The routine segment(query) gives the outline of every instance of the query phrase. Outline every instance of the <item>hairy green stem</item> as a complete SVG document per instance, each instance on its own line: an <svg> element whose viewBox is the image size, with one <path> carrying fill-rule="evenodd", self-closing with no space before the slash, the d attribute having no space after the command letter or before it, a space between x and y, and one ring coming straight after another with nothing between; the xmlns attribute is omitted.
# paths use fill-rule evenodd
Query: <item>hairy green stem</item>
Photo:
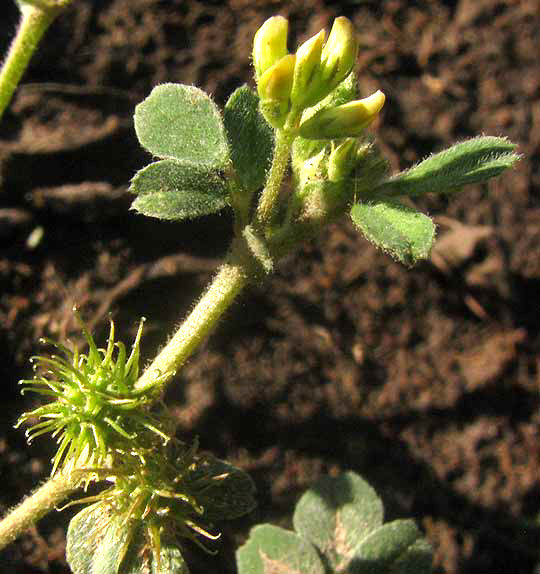
<svg viewBox="0 0 540 574"><path fill-rule="evenodd" d="M77 483L80 481L75 480L64 473L58 473L55 477L49 480L39 487L16 507L8 513L6 517L0 522L0 549L9 544L41 518L57 506L77 489Z"/></svg>
<svg viewBox="0 0 540 574"><path fill-rule="evenodd" d="M0 70L0 120L9 103L28 65L30 60L45 32L63 8L73 0L55 0L29 1L20 1L21 20L15 37L12 42L7 56Z"/></svg>
<svg viewBox="0 0 540 574"><path fill-rule="evenodd" d="M246 284L248 276L244 266L240 263L235 262L232 256L228 261L222 265L212 282L199 301L170 340L138 380L135 388L143 388L152 382L156 375L163 377L163 384L167 383L206 337Z"/></svg>
<svg viewBox="0 0 540 574"><path fill-rule="evenodd" d="M256 218L256 222L259 227L263 228L272 222L276 207L277 199L279 195L284 175L288 165L292 143L296 134L292 131L286 130L276 130L276 134L273 159L272 165L267 178L265 187L262 193L257 207Z"/></svg>

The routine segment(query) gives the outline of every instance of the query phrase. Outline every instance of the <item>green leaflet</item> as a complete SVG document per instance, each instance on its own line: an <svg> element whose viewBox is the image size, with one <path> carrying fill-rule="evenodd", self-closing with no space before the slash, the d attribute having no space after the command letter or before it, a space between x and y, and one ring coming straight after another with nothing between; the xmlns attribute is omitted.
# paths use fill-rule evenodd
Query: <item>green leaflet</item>
<svg viewBox="0 0 540 574"><path fill-rule="evenodd" d="M420 260L428 258L435 236L435 226L429 217L394 200L387 200L374 203L356 203L351 210L351 217L354 223L368 240L400 262L408 266L412 266Z"/></svg>
<svg viewBox="0 0 540 574"><path fill-rule="evenodd" d="M135 524L131 521L124 523L123 519L111 519L101 502L84 509L72 518L68 530L66 556L73 574L190 574L178 546L165 542L159 548L159 565L142 533L142 522Z"/></svg>
<svg viewBox="0 0 540 574"><path fill-rule="evenodd" d="M228 186L226 182L216 170L202 165L187 164L172 160L162 160L148 165L137 173L131 182L130 191L139 195L132 204L133 209L144 215L171 220L177 220L196 217L216 212L223 208L227 203Z"/></svg>
<svg viewBox="0 0 540 574"><path fill-rule="evenodd" d="M465 185L484 182L493 177L497 176L510 167L520 158L519 154L515 153L516 145L504 138L488 136L481 136L457 144L441 152L431 156L409 169L395 175L381 185L375 190L374 194L394 197L399 196L417 196L427 193L447 193L459 190Z"/></svg>
<svg viewBox="0 0 540 574"><path fill-rule="evenodd" d="M200 461L195 469L186 476L186 483L199 503L204 509L204 519L212 522L238 518L252 511L256 505L255 496L255 486L250 476L242 470L227 462L212 456L208 455Z"/></svg>
<svg viewBox="0 0 540 574"><path fill-rule="evenodd" d="M295 531L320 549L334 568L344 562L348 562L352 552L358 543L382 524L383 518L383 507L381 501L372 487L355 473L349 472L337 478L326 477L322 479L302 496L297 504L293 518Z"/></svg>
<svg viewBox="0 0 540 574"><path fill-rule="evenodd" d="M155 87L147 98L136 107L134 120L137 136L142 146L155 156L218 168L224 167L229 159L229 152L224 127L218 108L205 92L195 87L178 84L167 83Z"/></svg>
<svg viewBox="0 0 540 574"><path fill-rule="evenodd" d="M294 533L269 524L257 525L252 529L248 541L236 552L238 574L326 574L323 565L315 549L310 542Z"/></svg>
<svg viewBox="0 0 540 574"><path fill-rule="evenodd" d="M422 540L422 535L413 520L395 520L380 527L362 540L356 547L347 568L347 574L385 574L391 571L405 574L409 571L418 574L428 574L431 570L431 547ZM415 570L406 570L413 566Z"/></svg>
<svg viewBox="0 0 540 574"><path fill-rule="evenodd" d="M231 151L231 157L237 177L243 187L248 191L255 191L263 186L271 164L274 141L273 131L259 111L259 97L245 84L236 90L230 97L224 109L224 122Z"/></svg>

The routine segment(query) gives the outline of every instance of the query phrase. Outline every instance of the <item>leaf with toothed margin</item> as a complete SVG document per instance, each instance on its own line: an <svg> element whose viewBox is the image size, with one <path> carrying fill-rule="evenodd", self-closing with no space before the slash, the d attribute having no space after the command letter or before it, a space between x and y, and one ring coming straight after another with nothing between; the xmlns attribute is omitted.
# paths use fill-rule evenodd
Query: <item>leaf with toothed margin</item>
<svg viewBox="0 0 540 574"><path fill-rule="evenodd" d="M66 557L73 574L190 574L187 566L177 545L164 539L158 549L153 549L143 533L143 522L138 520L124 521L122 517L118 518L112 517L102 503L97 503L84 509L74 516L69 525L67 536Z"/></svg>
<svg viewBox="0 0 540 574"><path fill-rule="evenodd" d="M382 503L373 488L359 476L350 471L336 478L326 477L320 480L303 495L297 504L293 517L295 531L320 549L334 568L347 559L359 541L378 528L383 522L383 508Z"/></svg>

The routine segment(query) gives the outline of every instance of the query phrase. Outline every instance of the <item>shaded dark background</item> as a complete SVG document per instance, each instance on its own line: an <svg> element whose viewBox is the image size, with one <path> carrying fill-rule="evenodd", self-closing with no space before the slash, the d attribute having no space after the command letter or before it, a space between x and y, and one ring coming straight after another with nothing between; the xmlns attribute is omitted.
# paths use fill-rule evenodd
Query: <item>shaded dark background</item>
<svg viewBox="0 0 540 574"><path fill-rule="evenodd" d="M426 198L419 205L439 223L439 241L431 259L410 272L372 248L344 220L282 263L269 283L245 293L201 352L184 368L168 398L184 439L199 435L202 447L248 470L258 486L258 510L225 529L221 552L216 558L185 548L192 572L234 572L234 550L245 538L251 525L264 520L287 526L296 499L319 475L353 469L369 480L384 499L388 518L415 516L434 547L437 573L533 573L540 554L539 497L539 371L540 109L540 12L537 0L385 1L247 1L78 0L51 28L0 128L0 372L3 388L0 423L1 511L16 503L47 474L52 448L46 438L27 449L23 432L11 429L19 413L35 403L18 395L17 379L31 375L27 358L39 350L39 336L78 339L70 307L75 303L103 341L110 311L126 343L134 336L140 315L148 317L143 351L149 360L204 287L225 251L232 229L228 213L182 224L162 223L129 213L128 181L150 158L138 146L132 126L133 107L160 81L182 82L204 88L222 106L234 88L251 79L249 43L264 19L279 12L290 19L290 49L342 14L352 19L360 35L359 88L363 96L380 87L388 98L380 120L372 129L396 170L454 142L478 134L505 135L518 144L524 159L513 172L490 184L450 198ZM53 513L0 556L2 573L67 573L63 533L71 512ZM4 53L17 22L16 7L7 1L0 21L0 49ZM37 227L43 230L43 240L31 248L27 239Z"/></svg>

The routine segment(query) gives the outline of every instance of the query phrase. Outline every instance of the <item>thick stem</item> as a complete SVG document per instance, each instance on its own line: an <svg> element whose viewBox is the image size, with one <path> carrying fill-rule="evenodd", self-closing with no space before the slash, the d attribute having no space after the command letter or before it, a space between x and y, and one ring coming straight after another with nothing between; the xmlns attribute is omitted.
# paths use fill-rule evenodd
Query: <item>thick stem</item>
<svg viewBox="0 0 540 574"><path fill-rule="evenodd" d="M77 482L72 479L66 474L62 473L58 473L55 477L49 480L37 489L10 512L0 523L0 549L4 547L13 541L42 517L52 510L73 493L77 488Z"/></svg>
<svg viewBox="0 0 540 574"><path fill-rule="evenodd" d="M167 382L184 363L198 346L206 337L246 284L247 280L247 274L243 266L231 257L230 261L223 264L209 287L194 308L181 325L178 330L138 380L135 388L142 388L151 383L153 378L159 375L163 377L163 385Z"/></svg>
<svg viewBox="0 0 540 574"><path fill-rule="evenodd" d="M41 39L49 26L53 21L58 13L58 8L43 8L27 4L21 4L21 11L22 16L19 28L0 71L0 119L11 100L15 90L19 83Z"/></svg>
<svg viewBox="0 0 540 574"><path fill-rule="evenodd" d="M276 135L273 159L272 165L268 175L265 187L262 193L257 207L256 218L256 223L260 228L264 228L272 221L285 172L288 165L291 147L295 136L295 132L287 130L276 130Z"/></svg>

